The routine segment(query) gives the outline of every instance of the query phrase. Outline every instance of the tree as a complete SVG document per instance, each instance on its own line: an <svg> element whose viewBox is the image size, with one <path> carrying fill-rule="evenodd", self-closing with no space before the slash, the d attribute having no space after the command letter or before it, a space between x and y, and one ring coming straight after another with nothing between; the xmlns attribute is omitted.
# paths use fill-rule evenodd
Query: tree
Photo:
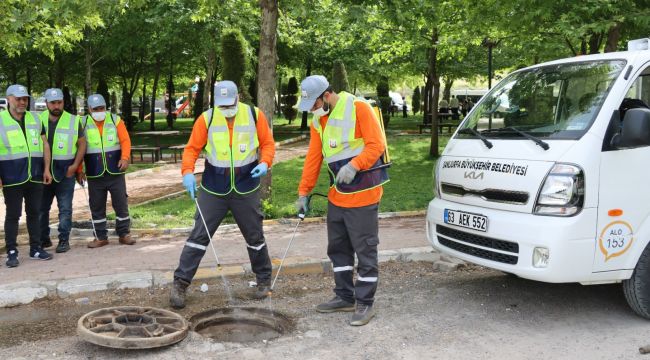
<svg viewBox="0 0 650 360"><path fill-rule="evenodd" d="M334 63L333 70L332 81L331 86L335 92L348 91L349 89L349 85L348 81L347 74L344 63L340 60L336 60Z"/></svg>
<svg viewBox="0 0 650 360"><path fill-rule="evenodd" d="M258 62L257 81L257 98L259 107L267 117L269 126L272 130L272 118L274 113L275 105L276 80L277 72L277 38L276 38L279 14L278 11L278 0L259 0L261 11L261 19ZM262 198L270 199L272 179L270 173L262 181Z"/></svg>
<svg viewBox="0 0 650 360"><path fill-rule="evenodd" d="M377 95L380 105L384 122L384 126L386 127L390 120L390 113L391 99L389 95L389 83L387 77L381 77L377 85Z"/></svg>
<svg viewBox="0 0 650 360"><path fill-rule="evenodd" d="M248 85L245 81L245 76L248 65L248 58L246 54L246 41L239 30L232 29L227 31L222 35L221 50L221 61L223 65L222 75L222 79L232 81L237 85L240 95L242 101L248 101L246 85Z"/></svg>
<svg viewBox="0 0 650 360"><path fill-rule="evenodd" d="M102 95L108 104L110 104L111 99L109 94L109 90L108 86L104 77L101 77L99 80L98 86L96 90L96 93Z"/></svg>
<svg viewBox="0 0 650 360"><path fill-rule="evenodd" d="M417 114L420 112L421 108L421 99L420 88L416 87L414 90L412 97L412 104L413 114Z"/></svg>
<svg viewBox="0 0 650 360"><path fill-rule="evenodd" d="M204 109L203 99L204 87L204 80L200 79L198 83L197 90L194 101L193 108L192 107L194 121L196 121L201 114L203 113Z"/></svg>
<svg viewBox="0 0 650 360"><path fill-rule="evenodd" d="M284 106L282 110L285 117L289 120L289 124L291 124L292 120L296 118L297 114L297 110L296 108L298 87L297 80L295 77L291 77L286 87L285 93L283 97L284 101Z"/></svg>
<svg viewBox="0 0 650 360"><path fill-rule="evenodd" d="M170 73L166 88L168 96L166 100L167 111L166 121L167 119L167 125L168 129L173 129L175 117L174 115L175 107L175 103L174 92L175 92L172 74Z"/></svg>

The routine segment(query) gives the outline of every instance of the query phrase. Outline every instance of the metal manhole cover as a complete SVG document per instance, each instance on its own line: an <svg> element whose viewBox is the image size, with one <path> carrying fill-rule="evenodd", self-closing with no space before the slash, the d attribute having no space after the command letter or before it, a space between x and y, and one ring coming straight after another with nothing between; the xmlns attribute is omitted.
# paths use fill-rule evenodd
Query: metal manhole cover
<svg viewBox="0 0 650 360"><path fill-rule="evenodd" d="M293 322L287 317L280 313L265 309L257 308L220 308L206 311L195 315L190 318L192 329L203 336L219 341L224 342L246 343L260 341L275 339L289 332L293 329Z"/></svg>
<svg viewBox="0 0 650 360"><path fill-rule="evenodd" d="M160 347L176 343L184 339L187 335L189 328L189 324L182 316L166 310L148 307L124 306L99 309L86 314L79 319L77 329L78 335L84 340L94 344L113 348L132 349L144 349Z"/></svg>

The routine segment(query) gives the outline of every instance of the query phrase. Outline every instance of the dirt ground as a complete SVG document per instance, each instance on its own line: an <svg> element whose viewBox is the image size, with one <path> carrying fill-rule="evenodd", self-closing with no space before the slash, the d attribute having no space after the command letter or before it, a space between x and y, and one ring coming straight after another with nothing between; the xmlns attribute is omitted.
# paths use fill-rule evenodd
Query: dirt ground
<svg viewBox="0 0 650 360"><path fill-rule="evenodd" d="M273 309L290 317L295 323L295 330L275 340L245 344L219 343L191 332L185 340L175 345L155 350L116 351L85 343L74 335L77 318L94 309L117 305L135 305L167 308L167 289L115 291L89 295L89 305L80 305L73 299L40 301L28 306L0 310L0 358L133 359L183 359L208 358L231 359L538 359L644 359L637 349L650 343L650 323L634 315L625 302L619 285L590 286L546 284L529 281L473 266L451 273L436 273L430 263L382 263L376 305L379 315L365 327L352 327L347 324L349 313L319 314L312 309L318 303L331 297L332 278L329 274L288 276L279 278L272 304ZM206 294L198 290L200 282L192 285L187 307L178 312L187 318L203 310L227 305L221 281L212 281ZM229 282L235 294L245 294L248 278L231 278ZM256 302L243 301L240 306L269 307L269 301Z"/></svg>

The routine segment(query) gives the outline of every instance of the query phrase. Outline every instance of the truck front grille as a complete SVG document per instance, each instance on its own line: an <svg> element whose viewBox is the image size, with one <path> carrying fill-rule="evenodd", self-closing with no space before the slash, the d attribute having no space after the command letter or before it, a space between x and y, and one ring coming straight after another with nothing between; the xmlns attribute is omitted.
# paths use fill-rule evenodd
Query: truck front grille
<svg viewBox="0 0 650 360"><path fill-rule="evenodd" d="M513 242L495 239L458 230L443 226L437 225L436 227L438 242L442 245L451 249L470 255L489 260L513 265L517 264L519 248L517 243ZM464 243L467 243L508 252L513 253L513 255L488 250L481 248L471 246ZM457 241L462 241L463 243Z"/></svg>
<svg viewBox="0 0 650 360"><path fill-rule="evenodd" d="M527 192L502 190L498 189L488 189L478 190L468 189L456 184L442 183L441 188L442 192L449 195L462 197L465 196L478 196L486 201L495 202L523 205L527 204L530 195Z"/></svg>

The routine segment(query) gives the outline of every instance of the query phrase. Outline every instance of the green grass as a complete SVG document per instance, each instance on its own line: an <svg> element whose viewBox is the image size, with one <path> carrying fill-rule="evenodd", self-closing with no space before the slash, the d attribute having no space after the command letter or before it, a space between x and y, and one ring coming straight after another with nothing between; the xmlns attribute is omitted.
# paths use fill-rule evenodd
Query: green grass
<svg viewBox="0 0 650 360"><path fill-rule="evenodd" d="M430 137L426 136L389 136L389 148L393 164L389 171L391 181L384 186L384 193L380 208L381 212L416 210L426 209L428 202L433 198L432 185L432 173L434 161L428 154ZM152 227L151 223L160 228L193 226L194 204L185 194L176 198L158 201L141 206L133 206L130 210L134 228ZM294 203L297 198L297 189L303 168L304 156L275 165L273 169L273 190L271 201L263 201L263 210L268 218L295 217ZM320 197L312 197L310 216L325 215L328 200ZM327 194L329 181L325 167L323 166L315 192ZM440 137L440 149L446 145L448 138ZM227 218L225 222L233 222L232 218Z"/></svg>

